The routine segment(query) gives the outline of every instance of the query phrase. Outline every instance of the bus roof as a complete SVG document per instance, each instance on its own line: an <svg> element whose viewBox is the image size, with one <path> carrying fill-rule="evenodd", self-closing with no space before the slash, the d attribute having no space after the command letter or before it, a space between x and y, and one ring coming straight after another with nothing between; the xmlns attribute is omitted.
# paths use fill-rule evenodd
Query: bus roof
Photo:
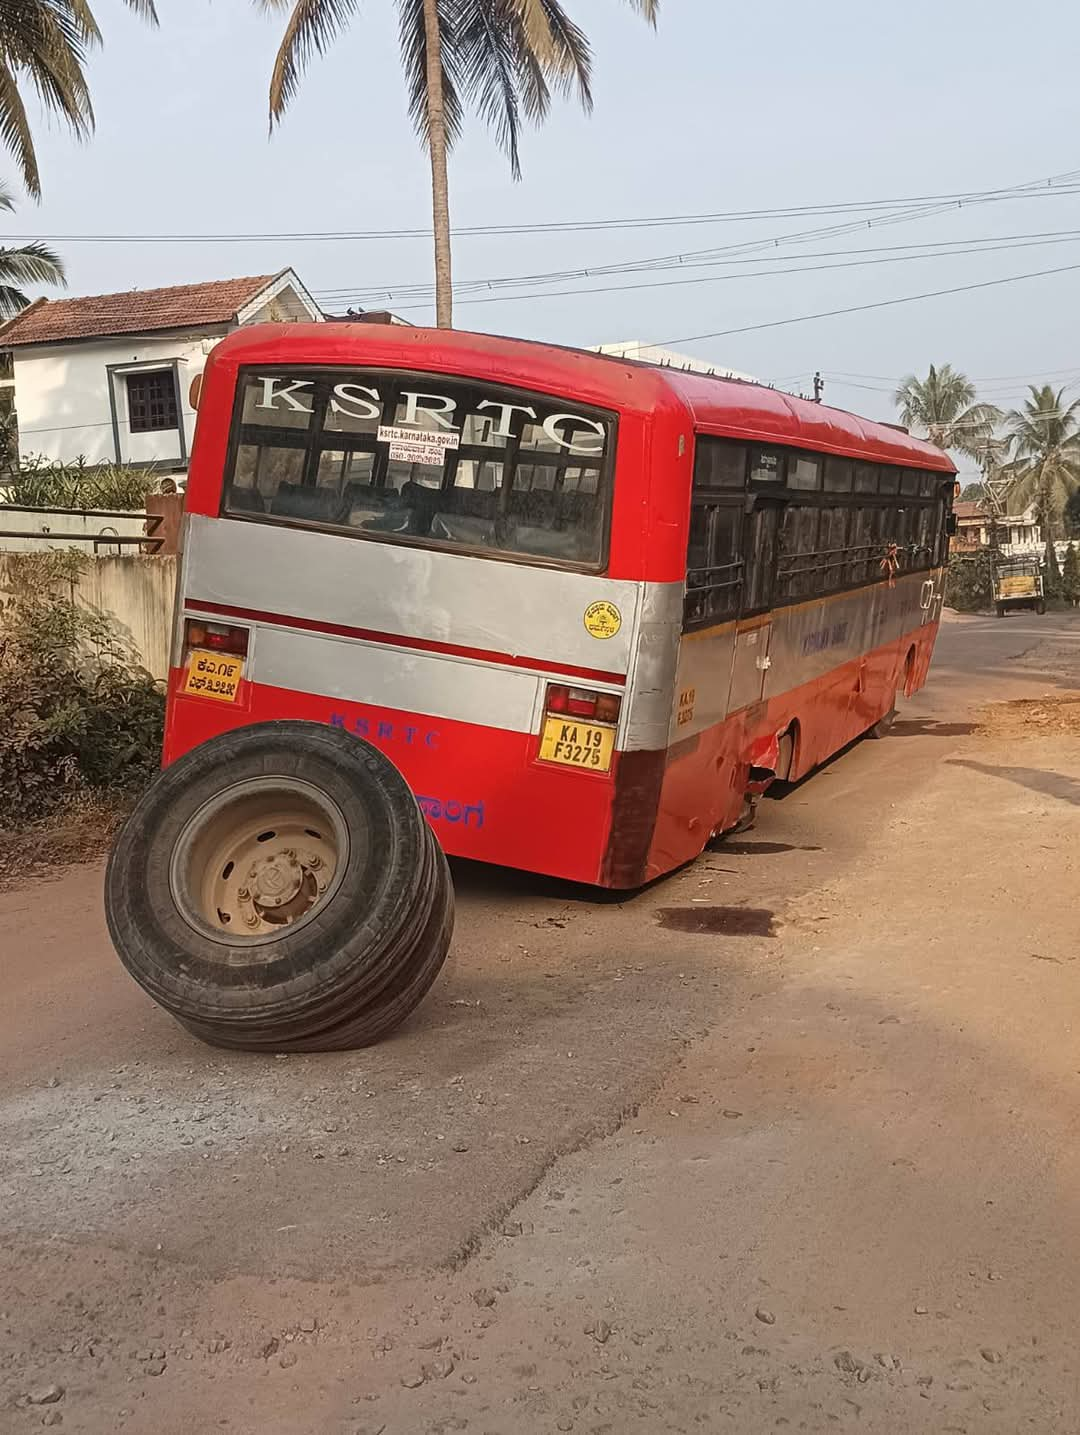
<svg viewBox="0 0 1080 1435"><path fill-rule="evenodd" d="M529 340L461 331L338 321L332 324L275 324L244 326L232 332L216 347L215 356L240 364L369 364L437 371L576 397L597 404L647 412L666 396L680 401L690 411L697 431L754 441L804 447L854 458L956 473L948 454L898 428L751 382L655 366L627 358Z"/></svg>

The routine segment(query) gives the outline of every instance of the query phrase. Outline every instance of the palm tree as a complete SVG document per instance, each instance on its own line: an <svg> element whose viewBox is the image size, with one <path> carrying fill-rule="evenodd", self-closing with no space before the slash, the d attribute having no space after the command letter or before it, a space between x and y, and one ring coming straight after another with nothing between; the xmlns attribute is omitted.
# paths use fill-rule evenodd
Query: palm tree
<svg viewBox="0 0 1080 1435"><path fill-rule="evenodd" d="M16 248L0 248L0 321L13 317L32 301L19 285L35 284L64 285L66 280L63 264L59 256L42 243L35 242ZM10 211L14 209L14 201L9 191L0 183L0 209Z"/></svg>
<svg viewBox="0 0 1080 1435"><path fill-rule="evenodd" d="M41 195L40 178L30 123L18 85L28 81L45 110L58 114L81 138L93 128L93 112L84 71L87 52L102 39L88 0L0 0L0 139L16 160L27 192L35 199ZM124 0L125 4L152 23L157 24L154 0Z"/></svg>
<svg viewBox="0 0 1080 1435"><path fill-rule="evenodd" d="M954 449L973 457L982 457L993 437L994 426L1000 419L1000 411L991 405L976 402L976 389L967 376L946 364L939 367L931 365L925 380L911 374L903 380L893 396L905 426L924 434L931 443L943 449Z"/></svg>
<svg viewBox="0 0 1080 1435"><path fill-rule="evenodd" d="M1055 392L1050 385L1029 386L1030 396L1020 409L1005 414L1007 438L1011 451L1015 456L1003 471L1012 474L1014 481L1008 493L1013 511L1020 511L1034 499L1039 520L1047 537L1056 537L1066 505L1080 488L1080 398L1066 405L1064 387Z"/></svg>
<svg viewBox="0 0 1080 1435"><path fill-rule="evenodd" d="M519 141L523 119L539 125L548 113L553 89L565 95L576 92L585 110L591 109L591 53L586 34L571 20L560 0L398 0L401 57L413 121L429 155L431 169L437 322L440 328L452 326L452 281L447 156L461 129L465 108L471 106L488 123L509 158L513 177L520 178ZM291 11L276 59L270 86L271 126L280 119L297 92L302 73L314 55L323 53L359 10L359 0L255 0L264 11ZM650 24L655 25L660 0L627 0Z"/></svg>

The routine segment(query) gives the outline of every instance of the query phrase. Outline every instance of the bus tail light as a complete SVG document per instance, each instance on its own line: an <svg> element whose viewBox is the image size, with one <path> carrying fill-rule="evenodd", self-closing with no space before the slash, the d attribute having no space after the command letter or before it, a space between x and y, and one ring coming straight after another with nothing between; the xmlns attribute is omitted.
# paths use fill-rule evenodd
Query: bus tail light
<svg viewBox="0 0 1080 1435"><path fill-rule="evenodd" d="M249 643L249 628L189 619L184 623L184 641L182 657L183 675L179 692L184 695L231 703L240 701Z"/></svg>
<svg viewBox="0 0 1080 1435"><path fill-rule="evenodd" d="M248 654L249 628L193 620L189 619L185 622L184 659L195 649L214 651L244 657Z"/></svg>
<svg viewBox="0 0 1080 1435"><path fill-rule="evenodd" d="M617 723L621 708L621 698L616 694L606 693L559 685L548 685L545 707L547 713L613 724Z"/></svg>

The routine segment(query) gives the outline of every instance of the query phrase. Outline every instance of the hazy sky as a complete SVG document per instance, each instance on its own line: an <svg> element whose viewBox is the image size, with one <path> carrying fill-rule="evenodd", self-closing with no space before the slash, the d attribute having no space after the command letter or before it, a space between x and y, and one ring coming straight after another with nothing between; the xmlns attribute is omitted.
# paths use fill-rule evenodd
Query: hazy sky
<svg viewBox="0 0 1080 1435"><path fill-rule="evenodd" d="M569 0L569 8L592 34L596 57L595 113L560 103L544 131L527 135L519 184L483 128L474 124L451 161L452 214L456 225L619 219L884 200L1003 188L1080 168L1075 73L1080 44L1080 8L1062 1L1034 8L1008 0L911 0L899 7L859 0L785 0L740 6L720 0L666 0L656 34L618 0ZM106 43L89 68L98 130L81 146L54 122L37 126L45 199L0 220L0 232L48 236L65 257L73 295L272 271L290 264L329 308L381 289L430 282L428 239L179 243L80 243L64 236L410 229L430 222L428 171L406 116L391 0L368 0L353 32L310 72L301 98L268 139L265 89L281 25L246 0L159 0L162 28L149 31L114 0L94 0ZM731 267L589 278L546 285L554 291L661 282L666 286L477 303L462 291L455 316L459 326L583 345L636 338L663 343L797 389L820 367L828 400L878 417L893 416L887 391L903 373L947 360L969 372L997 402L1016 402L1028 377L1080 378L1080 271L883 309L686 343L687 337L1080 262L1079 192L980 205L895 224L865 226L856 233L772 247L743 270L777 270L799 263L844 264L833 271L750 277ZM465 281L591 268L776 238L860 218L852 213L585 233L459 237L455 250L456 277ZM1045 234L1072 229L1077 238L1035 247L850 267L850 258L799 259L832 251ZM390 307L428 323L431 307L400 294Z"/></svg>

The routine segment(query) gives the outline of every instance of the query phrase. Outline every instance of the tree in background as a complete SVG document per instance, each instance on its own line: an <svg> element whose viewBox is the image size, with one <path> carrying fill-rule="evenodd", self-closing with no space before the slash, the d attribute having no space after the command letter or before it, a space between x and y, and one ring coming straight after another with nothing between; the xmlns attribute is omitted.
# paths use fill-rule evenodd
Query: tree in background
<svg viewBox="0 0 1080 1435"><path fill-rule="evenodd" d="M31 126L19 85L29 83L44 110L60 116L80 138L92 131L94 119L84 68L88 53L102 38L88 0L0 0L0 140L14 157L29 195L40 199L41 185ZM154 0L123 0L126 5L156 25Z"/></svg>
<svg viewBox="0 0 1080 1435"><path fill-rule="evenodd" d="M960 494L960 500L964 501L981 502L985 499L986 493L984 484L980 482L970 482L962 490Z"/></svg>
<svg viewBox="0 0 1080 1435"><path fill-rule="evenodd" d="M57 254L42 243L34 242L15 248L0 248L0 319L9 319L29 304L30 299L20 286L31 284L64 285L66 281L63 263ZM15 208L13 198L4 186L0 183L0 210L11 211Z"/></svg>
<svg viewBox="0 0 1080 1435"><path fill-rule="evenodd" d="M1080 487L1080 399L1066 405L1063 388L1055 392L1051 386L1030 386L1030 396L1020 408L1005 414L1008 441L1014 457L1002 470L1015 476L1010 495L1013 511L1020 511L1034 500L1039 522L1048 541L1061 531L1066 503Z"/></svg>
<svg viewBox="0 0 1080 1435"><path fill-rule="evenodd" d="M967 376L945 364L939 367L931 365L925 380L911 374L903 380L894 394L894 401L906 427L924 435L930 442L943 449L953 449L973 457L980 457L993 440L995 424L1001 419L1000 411L991 405L976 402L976 389Z"/></svg>
<svg viewBox="0 0 1080 1435"><path fill-rule="evenodd" d="M1062 596L1069 605L1075 607L1080 605L1080 556L1074 543L1070 543L1066 551L1062 572Z"/></svg>
<svg viewBox="0 0 1080 1435"><path fill-rule="evenodd" d="M1080 537L1080 488L1066 500L1063 517L1066 535L1070 537Z"/></svg>
<svg viewBox="0 0 1080 1435"><path fill-rule="evenodd" d="M984 611L991 607L993 602L993 586L989 551L984 549L973 556L950 554L946 577L945 602L947 606L961 612L973 612Z"/></svg>
<svg viewBox="0 0 1080 1435"><path fill-rule="evenodd" d="M576 92L585 110L591 109L591 53L586 34L571 20L560 0L398 0L400 44L411 117L430 158L435 262L436 315L439 328L452 326L452 274L447 162L448 152L460 134L466 108L471 106L489 126L509 158L514 179L520 177L519 142L523 119L540 125L548 113L553 89L565 95ZM264 11L291 11L275 62L270 87L271 126L279 120L299 89L301 76L314 55L322 54L359 11L359 0L255 0ZM654 26L660 0L627 0Z"/></svg>
<svg viewBox="0 0 1080 1435"><path fill-rule="evenodd" d="M1063 591L1062 576L1054 544L1048 537L1045 546L1043 565L1044 569L1043 575L1044 597L1060 600Z"/></svg>

